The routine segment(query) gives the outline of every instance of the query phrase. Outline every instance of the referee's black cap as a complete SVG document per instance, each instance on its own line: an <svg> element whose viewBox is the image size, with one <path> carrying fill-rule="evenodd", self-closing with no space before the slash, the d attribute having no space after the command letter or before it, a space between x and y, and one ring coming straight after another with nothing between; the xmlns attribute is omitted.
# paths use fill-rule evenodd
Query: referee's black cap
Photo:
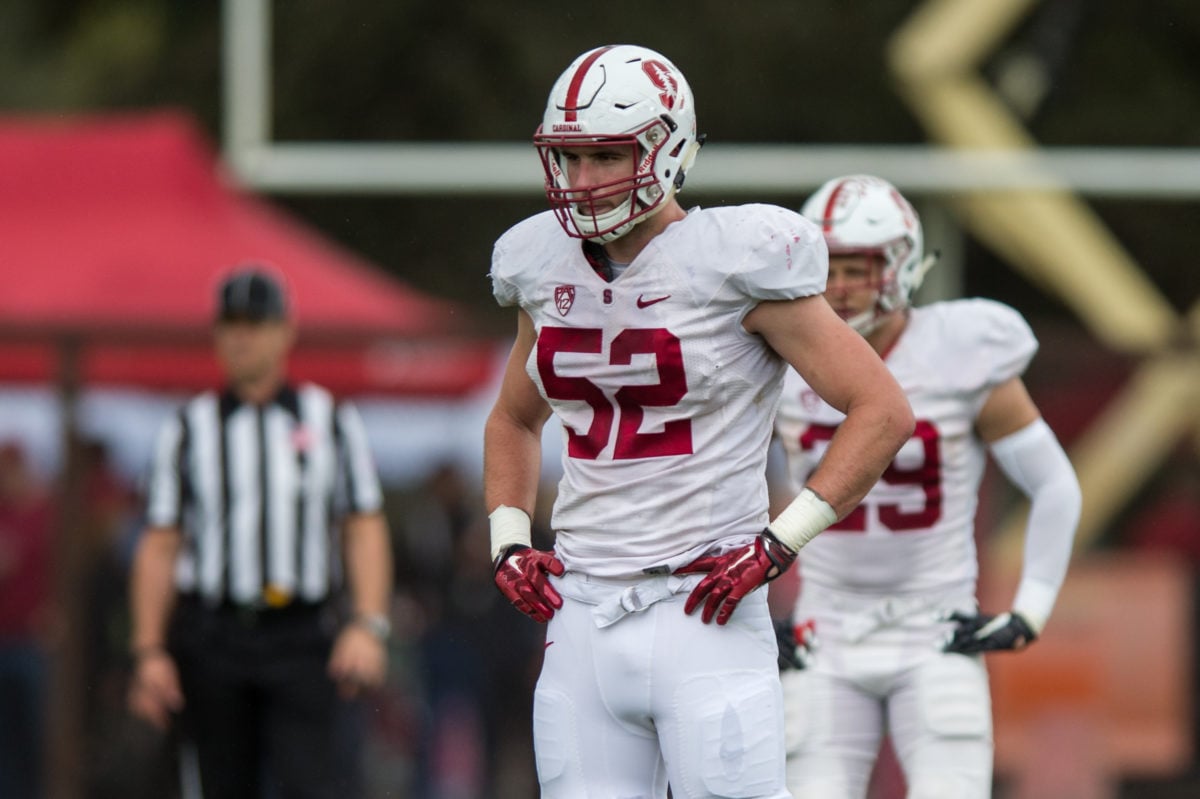
<svg viewBox="0 0 1200 799"><path fill-rule="evenodd" d="M217 292L217 321L258 321L281 320L288 318L288 303L281 279L260 266L247 266L236 269L223 279Z"/></svg>

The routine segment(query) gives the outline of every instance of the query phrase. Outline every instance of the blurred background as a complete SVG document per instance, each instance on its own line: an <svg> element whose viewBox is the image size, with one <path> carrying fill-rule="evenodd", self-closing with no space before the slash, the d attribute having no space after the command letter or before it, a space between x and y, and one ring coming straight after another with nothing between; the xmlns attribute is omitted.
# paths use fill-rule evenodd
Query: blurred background
<svg viewBox="0 0 1200 799"><path fill-rule="evenodd" d="M602 43L633 42L663 51L690 79L707 142L681 198L685 206L767 201L795 208L829 176L870 171L896 182L923 214L926 244L943 254L917 301L985 295L1020 309L1042 342L1026 384L1077 465L1086 501L1072 570L1045 638L1026 654L990 659L997 728L997 797L1196 797L1196 576L1200 555L1200 299L1200 6L1190 0L877 0L869 4L789 1L585 4L267 0L5 0L0 12L0 671L0 748L46 762L46 797L171 796L158 781L163 742L125 716L127 559L141 527L142 485L156 428L187 395L217 380L206 339L214 277L240 259L270 259L290 276L303 335L293 372L355 399L363 410L386 487L398 567L391 681L369 718L369 797L516 799L536 795L528 718L542 631L505 605L491 584L480 482L482 426L516 320L492 301L487 273L492 241L514 222L545 207L532 136L552 81L578 53ZM989 472L979 513L983 608L1007 608L1020 557L1022 502ZM557 474L558 429L546 438L543 542ZM883 757L872 799L904 795L893 761ZM780 585L772 605L781 609L794 586Z"/></svg>

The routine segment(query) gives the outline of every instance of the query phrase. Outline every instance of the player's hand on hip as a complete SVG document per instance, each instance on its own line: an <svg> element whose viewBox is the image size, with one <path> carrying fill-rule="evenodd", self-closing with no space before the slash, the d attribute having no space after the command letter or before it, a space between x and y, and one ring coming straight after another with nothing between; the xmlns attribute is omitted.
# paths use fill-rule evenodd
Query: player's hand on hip
<svg viewBox="0 0 1200 799"><path fill-rule="evenodd" d="M501 592L517 609L539 623L547 622L563 604L561 597L549 581L549 575L560 576L564 575L565 567L552 553L517 544L509 547L497 558L494 570L494 581Z"/></svg>
<svg viewBox="0 0 1200 799"><path fill-rule="evenodd" d="M708 572L707 576L693 589L685 604L685 613L690 614L703 602L702 622L709 623L715 616L717 624L723 625L728 622L742 599L754 590L784 573L795 560L797 554L781 542L767 529L750 542L718 555L706 555L676 570L677 574L699 573Z"/></svg>
<svg viewBox="0 0 1200 799"><path fill-rule="evenodd" d="M944 646L944 651L965 654L972 654L995 651L1019 651L1037 639L1037 634L1027 620L1018 612L1012 611L994 615L955 611L946 618L956 625L951 640Z"/></svg>
<svg viewBox="0 0 1200 799"><path fill-rule="evenodd" d="M816 649L815 620L810 619L798 624L790 618L773 620L778 648L778 666L780 671L799 670L806 668L814 650Z"/></svg>

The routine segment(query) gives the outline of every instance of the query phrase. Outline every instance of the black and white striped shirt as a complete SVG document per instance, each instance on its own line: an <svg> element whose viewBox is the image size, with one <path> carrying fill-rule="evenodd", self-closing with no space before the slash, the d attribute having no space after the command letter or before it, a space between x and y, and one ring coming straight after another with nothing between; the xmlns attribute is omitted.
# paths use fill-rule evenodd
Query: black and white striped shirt
<svg viewBox="0 0 1200 799"><path fill-rule="evenodd" d="M339 521L346 513L379 511L382 503L381 490L361 419L353 405L337 403L325 389L309 383L296 388L284 387L271 403L261 406L244 403L231 393L206 392L192 399L160 432L148 492L147 521L152 526L180 528L185 538L174 576L181 594L198 595L208 602L256 606L280 604L294 599L317 603L336 591L343 581Z"/></svg>

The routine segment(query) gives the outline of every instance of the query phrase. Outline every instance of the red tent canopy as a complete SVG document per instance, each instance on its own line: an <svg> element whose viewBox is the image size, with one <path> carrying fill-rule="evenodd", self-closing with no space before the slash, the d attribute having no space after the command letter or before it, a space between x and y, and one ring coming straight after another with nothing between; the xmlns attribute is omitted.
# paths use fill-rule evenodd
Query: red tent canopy
<svg viewBox="0 0 1200 799"><path fill-rule="evenodd" d="M485 382L491 369L493 346L459 337L468 317L454 306L416 292L263 201L236 191L189 118L169 111L113 117L0 119L0 380L53 380L62 341L79 345L81 381L186 390L210 386L220 379L208 343L216 285L227 269L246 261L267 262L285 274L302 336L291 364L294 377L319 381L339 393L460 394Z"/></svg>

